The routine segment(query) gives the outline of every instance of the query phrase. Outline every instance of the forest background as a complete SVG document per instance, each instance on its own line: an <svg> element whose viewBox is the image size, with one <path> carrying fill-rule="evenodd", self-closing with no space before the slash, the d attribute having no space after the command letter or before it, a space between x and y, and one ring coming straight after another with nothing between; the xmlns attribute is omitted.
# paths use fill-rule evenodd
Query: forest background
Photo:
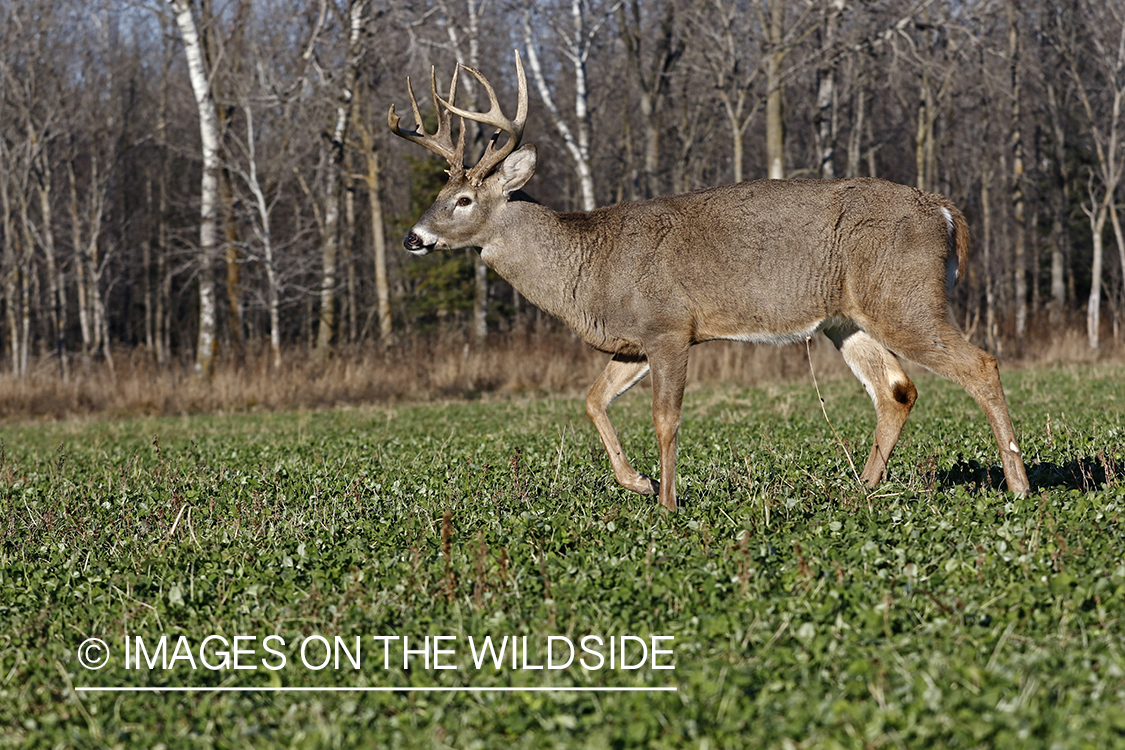
<svg viewBox="0 0 1125 750"><path fill-rule="evenodd" d="M946 194L965 211L975 238L967 278L954 292L954 314L968 337L1005 360L1100 359L1121 351L1125 310L1125 242L1118 210L1125 161L1125 2L1098 0L758 0L548 0L403 0L0 0L0 411L10 418L104 410L158 413L574 388L593 379L603 360L527 303L471 251L412 258L398 248L402 237L444 182L444 164L390 134L386 109L408 110L407 75L425 106L431 65L442 88L459 61L484 71L509 107L515 102L514 49L527 61L532 108L525 139L540 146L540 168L528 191L558 210L584 210L746 179L875 176ZM807 371L804 347L777 350L720 346L693 361L693 377L753 379ZM459 102L487 103L483 90L463 77ZM469 124L470 151L482 151L488 135Z"/></svg>

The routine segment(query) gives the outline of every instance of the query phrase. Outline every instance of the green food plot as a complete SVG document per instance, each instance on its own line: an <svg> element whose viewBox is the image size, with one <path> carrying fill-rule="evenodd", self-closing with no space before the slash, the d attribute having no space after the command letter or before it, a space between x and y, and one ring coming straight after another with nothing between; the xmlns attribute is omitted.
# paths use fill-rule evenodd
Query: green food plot
<svg viewBox="0 0 1125 750"><path fill-rule="evenodd" d="M995 446L982 413L963 391L933 377L918 377L920 399L890 466L890 479L871 494L859 488L849 463L865 460L875 416L860 386L848 379L821 385L830 427L809 384L689 392L680 443L680 512L673 516L618 486L580 399L515 400L296 413L80 422L0 427L0 745L55 747L763 747L1010 747L1109 748L1125 746L1125 528L1125 369L1100 366L1004 372L1005 385L1034 491L1025 499L1005 493ZM647 393L623 397L611 412L627 453L641 472L657 470ZM105 640L109 662L96 671L82 666L87 638ZM83 692L80 687L225 688L214 692ZM508 688L589 688L581 693Z"/></svg>

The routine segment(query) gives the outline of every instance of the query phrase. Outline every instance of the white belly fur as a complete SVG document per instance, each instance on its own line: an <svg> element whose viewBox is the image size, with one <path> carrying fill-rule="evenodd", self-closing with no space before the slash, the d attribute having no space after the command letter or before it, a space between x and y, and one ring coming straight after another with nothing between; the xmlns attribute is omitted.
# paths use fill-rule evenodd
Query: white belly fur
<svg viewBox="0 0 1125 750"><path fill-rule="evenodd" d="M802 342L812 337L820 330L842 326L856 328L856 324L846 318L828 317L815 322L808 327L790 331L771 332L767 331L745 332L737 332L710 337L714 339L729 340L759 344L783 345Z"/></svg>

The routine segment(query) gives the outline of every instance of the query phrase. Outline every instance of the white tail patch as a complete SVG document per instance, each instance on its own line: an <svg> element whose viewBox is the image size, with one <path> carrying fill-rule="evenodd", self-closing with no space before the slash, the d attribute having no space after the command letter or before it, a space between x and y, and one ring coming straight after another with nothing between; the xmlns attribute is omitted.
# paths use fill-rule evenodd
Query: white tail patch
<svg viewBox="0 0 1125 750"><path fill-rule="evenodd" d="M954 231L954 223L952 215L950 211L946 207L942 207L940 210L945 218L946 219L948 231L952 238Z"/></svg>
<svg viewBox="0 0 1125 750"><path fill-rule="evenodd" d="M956 283L958 271L958 258L955 248L954 224L951 212L945 207L941 207L940 210L946 220L947 228L949 250L946 262L946 286L947 290L951 290Z"/></svg>

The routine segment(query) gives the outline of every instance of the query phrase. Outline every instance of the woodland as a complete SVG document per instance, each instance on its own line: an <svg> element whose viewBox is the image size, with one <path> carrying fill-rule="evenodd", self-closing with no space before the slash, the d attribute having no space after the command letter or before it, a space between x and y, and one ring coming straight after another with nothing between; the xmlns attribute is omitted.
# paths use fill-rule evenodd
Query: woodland
<svg viewBox="0 0 1125 750"><path fill-rule="evenodd" d="M1125 241L1119 211L1125 155L1125 4L1118 0L654 0L403 0L2 0L0 17L0 371L9 383L37 374L63 380L129 360L208 377L223 366L254 362L259 373L281 370L296 361L325 362L362 350L409 358L430 340L467 352L532 331L559 330L469 251L412 259L399 243L443 183L445 164L388 132L387 108L409 113L408 76L427 112L430 69L444 88L458 62L481 70L514 108L516 50L526 63L532 102L525 140L538 144L541 164L527 191L556 210L583 210L749 179L875 176L945 194L964 210L973 232L973 250L966 280L953 291L953 313L967 336L1002 358L1018 358L1068 331L1087 353L1119 347L1125 313ZM482 87L461 76L460 102L488 104ZM481 152L491 134L469 124L469 151Z"/></svg>

